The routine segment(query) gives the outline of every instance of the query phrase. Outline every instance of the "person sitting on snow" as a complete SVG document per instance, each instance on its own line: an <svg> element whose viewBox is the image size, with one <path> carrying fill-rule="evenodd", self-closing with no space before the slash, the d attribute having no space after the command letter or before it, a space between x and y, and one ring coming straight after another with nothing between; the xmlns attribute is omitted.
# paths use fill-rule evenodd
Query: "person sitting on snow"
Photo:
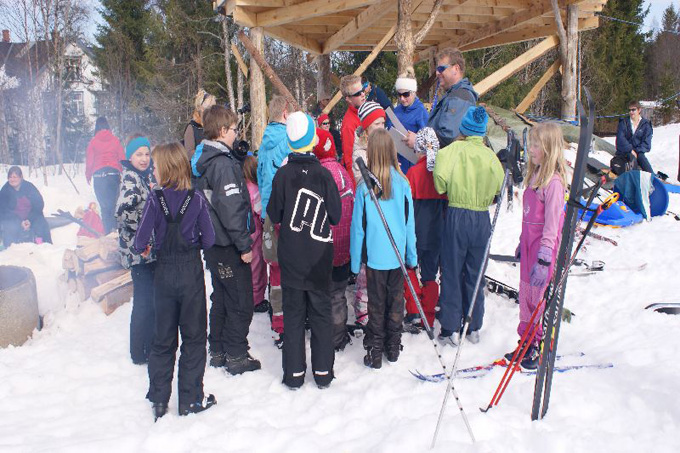
<svg viewBox="0 0 680 453"><path fill-rule="evenodd" d="M649 120L641 116L641 104L637 101L631 101L629 104L629 118L620 118L618 126L616 140L616 157L623 157L630 163L636 162L640 169L650 173L654 173L646 155L651 149L651 143L653 132L652 124ZM632 165L626 169L633 169L635 165Z"/></svg>
<svg viewBox="0 0 680 453"><path fill-rule="evenodd" d="M5 248L14 243L29 242L47 242L52 243L50 229L43 214L44 202L39 190L31 183L23 179L22 170L17 166L11 166L8 172L8 181L0 191L0 222L2 226L2 237Z"/></svg>

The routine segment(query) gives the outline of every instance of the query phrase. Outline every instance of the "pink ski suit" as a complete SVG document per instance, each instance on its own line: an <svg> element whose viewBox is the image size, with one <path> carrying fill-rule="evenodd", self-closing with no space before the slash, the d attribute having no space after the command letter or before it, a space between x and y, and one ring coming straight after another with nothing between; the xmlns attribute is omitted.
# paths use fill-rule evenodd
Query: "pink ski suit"
<svg viewBox="0 0 680 453"><path fill-rule="evenodd" d="M520 238L520 284L519 289L520 319L517 331L521 338L527 328L533 328L528 324L534 310L541 300L544 292L552 276L561 238L561 232L564 220L565 188L559 176L555 174L545 188L533 189L531 184L525 189L523 199L523 211L522 230ZM530 285L530 276L532 268L538 261L538 253L542 245L552 250L552 259L548 274L548 279L545 285L541 287L534 287ZM533 342L536 346L543 336L541 321L542 310L537 315L539 328Z"/></svg>
<svg viewBox="0 0 680 453"><path fill-rule="evenodd" d="M262 250L262 233L263 231L261 219L261 198L257 185L249 181L245 181L249 192L253 216L252 220L255 224L255 231L250 235L253 240L252 251L253 256L251 263L253 291L253 299L255 306L263 301L267 284L267 272Z"/></svg>

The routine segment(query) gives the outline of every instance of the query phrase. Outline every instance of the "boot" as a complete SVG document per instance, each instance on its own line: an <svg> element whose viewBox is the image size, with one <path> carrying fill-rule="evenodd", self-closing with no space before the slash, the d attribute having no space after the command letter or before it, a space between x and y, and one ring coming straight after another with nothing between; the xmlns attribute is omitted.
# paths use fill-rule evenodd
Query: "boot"
<svg viewBox="0 0 680 453"><path fill-rule="evenodd" d="M152 411L154 416L154 422L155 422L166 414L168 410L168 404L166 403L153 403L152 407Z"/></svg>
<svg viewBox="0 0 680 453"><path fill-rule="evenodd" d="M538 366L539 356L539 350L535 345L531 345L527 351L527 352L520 364L521 367L526 370L536 370Z"/></svg>
<svg viewBox="0 0 680 453"><path fill-rule="evenodd" d="M443 345L451 345L449 346L457 347L459 343L459 334L456 332L442 328L439 335L438 334L437 340Z"/></svg>
<svg viewBox="0 0 680 453"><path fill-rule="evenodd" d="M210 354L210 358L209 365L212 367L219 368L224 366L225 364L225 353L221 352L212 352L211 350Z"/></svg>
<svg viewBox="0 0 680 453"><path fill-rule="evenodd" d="M367 353L363 360L365 365L370 368L380 369L382 365L382 350L374 347L367 348Z"/></svg>
<svg viewBox="0 0 680 453"><path fill-rule="evenodd" d="M194 413L198 413L204 411L217 404L217 400L213 394L209 394L202 402L197 402L186 405L180 404L179 409L179 416L185 416Z"/></svg>
<svg viewBox="0 0 680 453"><path fill-rule="evenodd" d="M248 372L258 370L261 368L261 362L255 359L248 353L235 357L231 356L227 353L224 367L228 373L232 375L239 375Z"/></svg>
<svg viewBox="0 0 680 453"><path fill-rule="evenodd" d="M399 344L395 344L391 345L387 345L386 348L385 353L388 361L392 363L397 362L398 359L401 351L403 350L403 345Z"/></svg>
<svg viewBox="0 0 680 453"><path fill-rule="evenodd" d="M271 306L268 300L264 299L254 307L254 312L257 313L268 313L270 310Z"/></svg>

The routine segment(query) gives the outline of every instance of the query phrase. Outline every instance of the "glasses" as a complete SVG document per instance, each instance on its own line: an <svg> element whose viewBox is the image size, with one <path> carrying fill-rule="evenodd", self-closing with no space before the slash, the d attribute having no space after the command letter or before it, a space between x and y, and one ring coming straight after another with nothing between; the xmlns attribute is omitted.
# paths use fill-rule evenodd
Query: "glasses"
<svg viewBox="0 0 680 453"><path fill-rule="evenodd" d="M364 92L363 88L361 89L355 93L351 94L350 94L346 97L358 97L365 93Z"/></svg>
<svg viewBox="0 0 680 453"><path fill-rule="evenodd" d="M408 91L407 92L399 93L399 92L397 93L399 97L406 98L410 97L412 92Z"/></svg>
<svg viewBox="0 0 680 453"><path fill-rule="evenodd" d="M628 112L633 112L637 111L637 108L633 108L628 110L630 111Z"/></svg>
<svg viewBox="0 0 680 453"><path fill-rule="evenodd" d="M238 135L238 128L236 127L231 127L227 128L228 132L230 130L234 132L234 134Z"/></svg>
<svg viewBox="0 0 680 453"><path fill-rule="evenodd" d="M443 73L446 69L450 68L453 65L441 65L436 67L436 71L439 73Z"/></svg>
<svg viewBox="0 0 680 453"><path fill-rule="evenodd" d="M321 123L323 126L330 125L330 122L329 121L325 121Z"/></svg>

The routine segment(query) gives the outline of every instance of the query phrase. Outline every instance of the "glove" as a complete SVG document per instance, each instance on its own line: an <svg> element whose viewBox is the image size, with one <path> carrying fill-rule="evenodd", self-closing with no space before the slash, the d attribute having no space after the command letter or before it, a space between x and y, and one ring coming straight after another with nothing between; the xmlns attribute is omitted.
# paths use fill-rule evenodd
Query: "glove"
<svg viewBox="0 0 680 453"><path fill-rule="evenodd" d="M521 245L518 244L518 246L516 248L514 255L515 258L519 260L521 257Z"/></svg>
<svg viewBox="0 0 680 453"><path fill-rule="evenodd" d="M538 259L532 268L530 275L530 285L533 287L544 287L548 279L549 267L552 260L552 251L549 247L541 246L538 253Z"/></svg>

